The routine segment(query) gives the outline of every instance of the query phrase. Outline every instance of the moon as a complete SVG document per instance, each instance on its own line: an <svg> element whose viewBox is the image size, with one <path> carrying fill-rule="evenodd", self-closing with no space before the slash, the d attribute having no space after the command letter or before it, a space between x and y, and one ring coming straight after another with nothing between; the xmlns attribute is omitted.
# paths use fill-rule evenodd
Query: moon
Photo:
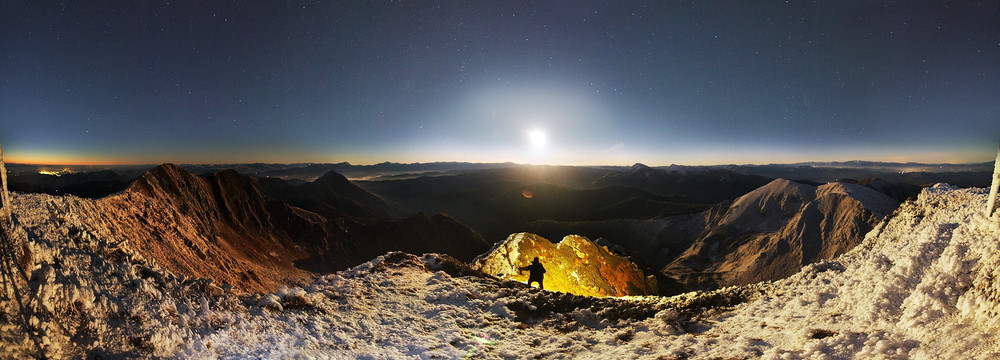
<svg viewBox="0 0 1000 360"><path fill-rule="evenodd" d="M542 147L548 143L548 139L547 134L544 130L540 129L531 129L527 134L528 142L534 147Z"/></svg>

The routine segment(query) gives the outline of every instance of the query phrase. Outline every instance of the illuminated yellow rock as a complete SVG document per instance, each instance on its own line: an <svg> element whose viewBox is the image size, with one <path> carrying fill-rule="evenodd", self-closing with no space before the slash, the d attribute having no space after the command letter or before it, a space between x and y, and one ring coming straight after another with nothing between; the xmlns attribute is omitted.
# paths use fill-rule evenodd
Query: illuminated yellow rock
<svg viewBox="0 0 1000 360"><path fill-rule="evenodd" d="M589 296L609 296L650 295L656 292L655 281L649 280L637 266L627 259L611 253L606 247L598 245L584 237L575 235L566 236L557 245L538 235L527 233L516 233L494 246L490 251L474 260L473 266L480 271L502 278L523 282L527 281L529 274L518 269L527 266L537 256L546 270L544 281L545 289Z"/></svg>

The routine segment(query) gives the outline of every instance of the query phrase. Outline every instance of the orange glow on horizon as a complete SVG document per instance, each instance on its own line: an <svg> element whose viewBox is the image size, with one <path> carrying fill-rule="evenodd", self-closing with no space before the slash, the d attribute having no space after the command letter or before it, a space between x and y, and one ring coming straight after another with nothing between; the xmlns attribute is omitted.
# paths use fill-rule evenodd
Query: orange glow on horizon
<svg viewBox="0 0 1000 360"><path fill-rule="evenodd" d="M111 166L116 165L144 165L137 163L134 164L130 163L110 162L105 159L85 159L80 157L68 156L34 155L25 155L19 154L9 155L5 154L3 160L7 163L11 163L50 166L96 166L107 165Z"/></svg>
<svg viewBox="0 0 1000 360"><path fill-rule="evenodd" d="M348 162L355 165L369 165L387 162L406 164L436 162L501 163L531 165L584 166L630 166L636 162L652 166L684 165L688 166L776 164L791 164L805 162L832 162L863 161L935 164L971 164L992 161L996 156L993 148L977 149L939 149L901 148L889 149L867 148L834 149L822 154L804 153L799 149L760 149L756 148L734 149L717 148L713 151L696 151L665 153L632 152L618 156L599 156L604 154L589 154L583 151L570 151L555 153L547 162L536 162L522 153L497 151L493 149L462 151L449 151L445 149L417 150L401 153L386 151L374 151L326 152L320 151L298 152L290 150L269 152L213 151L193 151L181 154L150 151L139 151L127 154L107 153L76 153L68 151L23 151L5 149L3 161L10 163L50 166L129 166L156 165L164 163L187 164L238 164L261 163L275 164Z"/></svg>

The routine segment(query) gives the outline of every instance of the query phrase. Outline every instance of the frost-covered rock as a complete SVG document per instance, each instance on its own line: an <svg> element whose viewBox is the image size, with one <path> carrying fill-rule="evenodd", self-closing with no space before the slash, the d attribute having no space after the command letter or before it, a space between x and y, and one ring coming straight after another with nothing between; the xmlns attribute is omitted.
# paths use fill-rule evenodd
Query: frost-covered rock
<svg viewBox="0 0 1000 360"><path fill-rule="evenodd" d="M561 291L582 295L601 296L651 295L656 293L655 283L651 282L636 265L627 259L612 253L604 246L600 246L586 238L575 235L566 236L557 245L544 238L530 233L511 234L506 240L495 245L493 249L474 260L473 268L501 278L525 282L529 276L519 268L528 266L537 256L545 268L544 285L547 290Z"/></svg>

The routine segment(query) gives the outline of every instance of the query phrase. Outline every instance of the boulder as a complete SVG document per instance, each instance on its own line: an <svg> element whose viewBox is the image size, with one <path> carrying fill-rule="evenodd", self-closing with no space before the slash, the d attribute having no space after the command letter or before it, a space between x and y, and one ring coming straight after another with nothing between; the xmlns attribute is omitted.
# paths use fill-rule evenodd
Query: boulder
<svg viewBox="0 0 1000 360"><path fill-rule="evenodd" d="M607 249L582 236L572 235L565 236L557 245L540 236L529 233L517 233L511 235L505 240L496 244L490 251L476 258L473 264L475 269L500 278L526 282L528 278L528 273L518 270L529 265L534 257L538 257L546 270L544 281L545 289L566 292L579 295L596 296L652 295L656 293L655 280L648 279L636 265L626 258L614 254Z"/></svg>

